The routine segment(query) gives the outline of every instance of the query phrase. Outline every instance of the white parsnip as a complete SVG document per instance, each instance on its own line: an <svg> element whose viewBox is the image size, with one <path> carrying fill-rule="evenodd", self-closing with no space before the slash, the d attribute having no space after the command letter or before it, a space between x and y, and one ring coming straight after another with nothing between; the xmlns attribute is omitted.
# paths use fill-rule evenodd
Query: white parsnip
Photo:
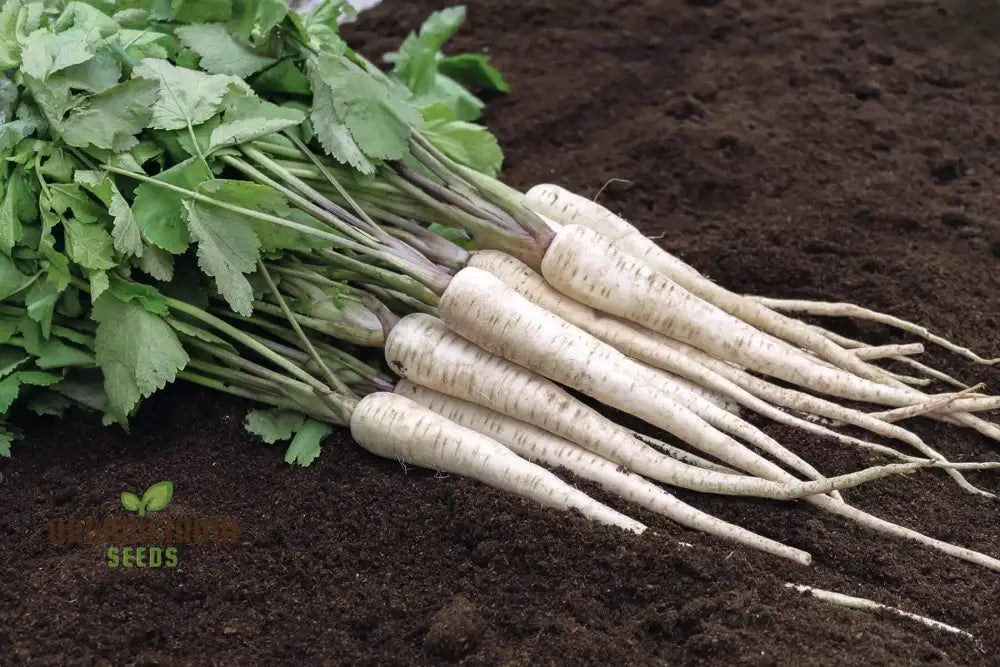
<svg viewBox="0 0 1000 667"><path fill-rule="evenodd" d="M670 519L686 527L737 542L756 549L806 565L811 564L811 556L806 552L780 543L711 516L679 500L662 488L604 458L551 433L478 405L460 400L404 380L396 386L395 393L402 395L459 424L493 438L524 458L550 466L563 468L580 477L596 482L608 491L624 499Z"/></svg>
<svg viewBox="0 0 1000 667"><path fill-rule="evenodd" d="M872 468L842 476L808 482L796 480L782 470L785 481L777 482L750 476L732 475L696 468L663 455L636 439L627 431L540 375L499 356L490 353L448 329L441 320L422 314L412 314L403 318L389 334L385 352L388 363L401 376L413 382L448 395L475 403L549 431L640 474L674 486L710 493L789 500L857 485L889 474L911 472L925 465L919 462Z"/></svg>
<svg viewBox="0 0 1000 667"><path fill-rule="evenodd" d="M898 317L861 307L850 303L768 298L757 296L746 296L744 297L773 311L792 312L827 317L846 317L871 321L887 325L920 337L977 363L985 365L992 365L1000 363L1000 357L988 359L981 356L966 347L955 344L944 338L932 333L929 329Z"/></svg>
<svg viewBox="0 0 1000 667"><path fill-rule="evenodd" d="M638 363L554 314L528 301L488 272L467 266L454 277L439 304L440 317L453 330L491 352L630 414L671 433L690 445L735 467L768 479L792 481L781 468L753 452L700 417L685 404L697 404L699 409L720 419L733 416L710 404L682 394L659 377L651 374L648 367ZM546 345L538 345L537 340L546 340Z"/></svg>
<svg viewBox="0 0 1000 667"><path fill-rule="evenodd" d="M549 246L541 264L541 271L546 280L560 291L592 307L628 320L759 372L829 395L895 407L901 407L924 402L928 396L893 380L891 386L872 381L835 367L823 364L801 350L755 328L691 293L667 277L615 246L609 239L590 229L575 225L568 225L561 228ZM966 397L952 404L959 411L975 409L982 399ZM846 356L858 363L864 363L845 351Z"/></svg>
<svg viewBox="0 0 1000 667"><path fill-rule="evenodd" d="M634 324L603 314L556 291L528 266L504 253L484 250L471 256L470 265L487 271L523 297L577 326L626 354L653 366L685 377L695 383L727 396L766 417L844 442L869 448L908 460L914 460L888 448L845 435L779 410L733 381L734 377L746 378L749 382L773 388L775 392L790 392L753 377L730 364ZM945 457L905 430L884 424L878 419L805 394L794 393L808 403L832 407L837 414L855 417L850 423L867 426L879 435L893 434L933 460L945 462ZM991 495L970 484L955 467L945 470L966 491L983 495ZM792 462L779 454L778 458L795 469L801 469Z"/></svg>
<svg viewBox="0 0 1000 667"><path fill-rule="evenodd" d="M403 396L379 391L362 398L353 412L350 425L352 436L361 446L377 455L428 468L469 477L489 485L533 500L543 505L563 510L578 510L587 518L637 533L644 532L645 526L600 503L561 480L550 472L522 458L500 443L473 430L461 426Z"/></svg>
<svg viewBox="0 0 1000 667"><path fill-rule="evenodd" d="M846 407L816 396L770 383L686 344L658 335L655 339L657 345L651 345L645 349L656 350L670 348L726 378L745 391L773 404L803 413L810 414L859 427L875 434L903 442L932 459L941 462L945 461L944 457L915 434L899 426L886 422L866 413ZM881 445L839 435L838 440L867 448L885 455L911 460L896 450ZM964 467L959 464L953 464L946 471L966 492L991 497L995 496L974 486L957 472ZM974 465L965 469L975 469Z"/></svg>
<svg viewBox="0 0 1000 667"><path fill-rule="evenodd" d="M790 401L764 400L733 381L733 377L755 378L735 365L711 356L697 349L630 322L611 316L589 307L556 290L526 264L504 253L495 251L480 251L470 258L469 265L486 270L533 303L559 316L636 360L687 379L693 386L700 386L772 420L850 444L873 445L795 416L774 407L772 403L806 412L813 412L800 405L792 405ZM937 455L928 447L922 447L910 439L909 443L935 460L945 461L944 457ZM837 414L857 413L866 424L876 424L876 419L864 419L863 413L842 408ZM777 396L777 391L789 391L761 380L755 385L773 387ZM836 405L817 397L816 405ZM812 396L795 392L804 398Z"/></svg>
<svg viewBox="0 0 1000 667"><path fill-rule="evenodd" d="M768 489L758 486L763 480L696 469L655 453L640 444L625 430L574 398L550 381L503 358L490 354L451 331L437 318L421 314L413 314L401 319L387 339L386 360L405 378L436 391L489 408L562 437L638 473L674 485L705 492L768 497L767 493L780 488L779 497L785 496L791 487L816 486L819 482L775 484ZM871 515L829 496L814 494L803 499L809 503L875 531L909 540L1000 572L1000 561L980 553L943 542Z"/></svg>
<svg viewBox="0 0 1000 667"><path fill-rule="evenodd" d="M538 184L525 194L525 202L532 209L551 218L562 225L583 225L607 237L630 255L647 263L651 268L667 277L692 294L711 303L742 321L807 350L861 377L881 383L885 378L880 369L864 362L811 330L805 325L721 287L678 258L659 247L656 243L642 235L633 225L597 203L552 184Z"/></svg>
<svg viewBox="0 0 1000 667"><path fill-rule="evenodd" d="M888 357L899 356L918 355L924 353L924 348L923 344L917 343L909 344L895 344L875 346L866 346L850 350L851 353L863 360L869 361Z"/></svg>
<svg viewBox="0 0 1000 667"><path fill-rule="evenodd" d="M556 315L635 360L649 363L648 354L652 341L641 340L638 331L624 322L596 311L555 290L538 274L525 264L507 254L495 251L482 251L471 256L469 265L488 272L531 303ZM716 381L718 376L676 354L672 357L675 364L654 363L655 368L642 364L652 375L649 381L657 383L674 398L713 426L727 433L744 439L793 469L815 479L822 477L811 465L735 415L722 415L716 410L712 410L683 391L686 387L668 387L674 376L656 376L657 369L687 378L691 386L702 386L718 394L738 400L733 391L731 383ZM783 415L780 411L770 408L773 417ZM749 471L763 475L759 469Z"/></svg>
<svg viewBox="0 0 1000 667"><path fill-rule="evenodd" d="M785 583L785 587L793 589L800 593L807 593L820 600L846 608L865 611L886 612L915 621L930 628L964 636L970 639L976 639L973 635L963 630L928 617L908 612L898 608L882 604L869 599L852 596L801 584Z"/></svg>
<svg viewBox="0 0 1000 667"><path fill-rule="evenodd" d="M941 371L909 357L901 356L894 356L889 359L914 368L929 378L938 380L961 389L967 389L969 385ZM865 343L821 328L810 324L810 329L816 333L853 352L858 349L866 347Z"/></svg>

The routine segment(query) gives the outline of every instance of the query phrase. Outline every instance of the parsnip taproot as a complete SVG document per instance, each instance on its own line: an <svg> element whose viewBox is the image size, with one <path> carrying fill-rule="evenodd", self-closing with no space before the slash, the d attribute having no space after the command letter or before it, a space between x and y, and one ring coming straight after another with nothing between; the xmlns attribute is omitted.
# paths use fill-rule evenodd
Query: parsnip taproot
<svg viewBox="0 0 1000 667"><path fill-rule="evenodd" d="M459 424L497 440L522 457L550 466L564 468L578 476L595 482L611 493L689 528L737 542L755 549L807 565L811 564L811 556L806 552L780 543L711 516L679 500L662 488L608 460L556 435L489 409L403 380L396 385L395 393L402 395Z"/></svg>
<svg viewBox="0 0 1000 667"><path fill-rule="evenodd" d="M537 373L481 348L452 331L440 320L424 314L412 314L403 318L389 335L385 351L387 361L402 377L440 392L479 404L561 436L640 474L665 483L702 492L789 500L857 485L890 474L910 472L926 465L919 462L872 468L846 475L808 482L796 480L779 468L773 474L783 474L781 482L755 477L724 474L687 465L662 454L639 441L627 431ZM732 444L724 434L715 432L691 413L688 434L703 434L746 465L760 465L751 453L732 453ZM560 334L552 331L549 340ZM487 318L481 324L491 326ZM582 366L577 372L588 372Z"/></svg>
<svg viewBox="0 0 1000 667"><path fill-rule="evenodd" d="M561 480L552 473L526 460L491 438L453 422L401 395L378 392L360 399L350 419L351 434L358 444L377 455L424 467L469 477L489 485L561 510L578 510L587 518L637 533L644 532L645 526L600 503Z"/></svg>

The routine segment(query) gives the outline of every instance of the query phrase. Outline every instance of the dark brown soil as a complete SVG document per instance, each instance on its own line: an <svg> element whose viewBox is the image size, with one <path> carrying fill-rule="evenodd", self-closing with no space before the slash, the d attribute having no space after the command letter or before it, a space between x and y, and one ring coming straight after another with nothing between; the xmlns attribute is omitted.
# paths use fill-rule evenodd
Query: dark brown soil
<svg viewBox="0 0 1000 667"><path fill-rule="evenodd" d="M14 459L0 465L0 663L73 664L591 664L1000 664L1000 587L997 575L797 505L684 496L700 507L815 554L814 567L799 567L704 537L636 511L655 531L635 539L461 480L407 469L358 451L342 433L329 438L319 463L304 471L283 465L280 450L255 443L241 430L245 404L179 386L147 404L129 435L82 418L31 423ZM487 118L507 151L506 178L520 188L551 179L590 196L614 178L601 197L702 271L731 288L770 295L844 299L912 317L980 351L1000 353L1000 179L1000 50L994 40L1000 16L990 1L698 1L495 0L470 2L470 23L455 48L488 49L513 85L511 95L492 101ZM117 497L163 479L175 482L175 500L164 514L236 518L241 533L236 546L185 546L176 570L109 568L100 549L49 545L47 520L59 516L124 516ZM964 495L941 474L880 482L847 494L857 505L938 537L1000 556L999 505ZM959 626L977 635L977 643L892 617L832 608L782 588L787 579L870 597ZM371 54L391 48L438 3L389 1L349 32ZM827 472L863 466L865 457L782 428L767 429ZM917 431L953 457L996 455L1000 446L956 428L918 424ZM1000 376L934 350L928 356L953 373L1000 388ZM885 341L901 339L881 329L836 322L837 330ZM996 477L979 477L985 487L1000 490Z"/></svg>

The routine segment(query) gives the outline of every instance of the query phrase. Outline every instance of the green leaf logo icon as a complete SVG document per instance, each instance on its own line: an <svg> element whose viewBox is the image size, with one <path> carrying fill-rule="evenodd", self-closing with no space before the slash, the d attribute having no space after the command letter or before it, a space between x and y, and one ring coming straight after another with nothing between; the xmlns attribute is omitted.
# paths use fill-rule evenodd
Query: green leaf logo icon
<svg viewBox="0 0 1000 667"><path fill-rule="evenodd" d="M140 517L144 517L147 512L153 512L162 510L169 504L172 498L173 490L172 482L162 481L151 485L144 493L141 499L133 493L124 492L120 495L123 508L130 511L138 512Z"/></svg>
<svg viewBox="0 0 1000 667"><path fill-rule="evenodd" d="M137 512L140 508L140 501L139 497L132 493L128 492L123 492L121 495L122 506L127 510Z"/></svg>
<svg viewBox="0 0 1000 667"><path fill-rule="evenodd" d="M165 508L170 502L172 498L173 490L172 482L166 481L161 481L149 487L143 495L140 516L147 512L159 511Z"/></svg>

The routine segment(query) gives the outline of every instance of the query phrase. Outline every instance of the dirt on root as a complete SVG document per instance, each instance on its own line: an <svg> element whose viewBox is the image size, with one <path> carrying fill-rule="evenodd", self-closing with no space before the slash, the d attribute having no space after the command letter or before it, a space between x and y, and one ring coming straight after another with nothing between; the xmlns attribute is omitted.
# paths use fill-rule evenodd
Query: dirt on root
<svg viewBox="0 0 1000 667"><path fill-rule="evenodd" d="M148 403L128 434L99 426L91 417L29 422L26 440L0 469L0 662L4 664L672 664L1000 664L999 575L906 542L883 537L801 505L680 495L700 508L814 554L813 567L795 566L633 511L653 528L643 537L630 537L454 477L436 476L367 455L337 432L314 467L294 470L281 462L281 450L252 441L241 428L247 405L179 385ZM997 198L1000 136L1000 12L988 1L726 1L469 0L469 24L453 48L487 50L512 84L511 94L492 100L486 117L506 148L506 180L519 187L552 180L592 197L609 181L600 197L690 263L729 288L759 294L852 301L910 317L981 352L1000 353L1000 202ZM50 545L48 521L60 517L125 517L118 497L162 479L174 482L174 501L161 515L235 519L240 530L234 544L183 546L177 568L111 568L101 548ZM1000 556L999 504L964 495L941 473L881 481L845 494L858 506L940 538ZM438 3L388 1L348 30L351 39L372 55L394 47ZM890 616L838 609L785 589L786 580L829 588L925 614L975 634L976 642ZM827 473L845 471L871 462L861 453L767 424L764 428ZM919 433L953 458L997 456L1000 446L958 427L914 423ZM926 357L959 377L1000 387L1000 375L931 348ZM880 342L905 340L886 329L837 320L834 330ZM1000 492L995 475L973 479Z"/></svg>

